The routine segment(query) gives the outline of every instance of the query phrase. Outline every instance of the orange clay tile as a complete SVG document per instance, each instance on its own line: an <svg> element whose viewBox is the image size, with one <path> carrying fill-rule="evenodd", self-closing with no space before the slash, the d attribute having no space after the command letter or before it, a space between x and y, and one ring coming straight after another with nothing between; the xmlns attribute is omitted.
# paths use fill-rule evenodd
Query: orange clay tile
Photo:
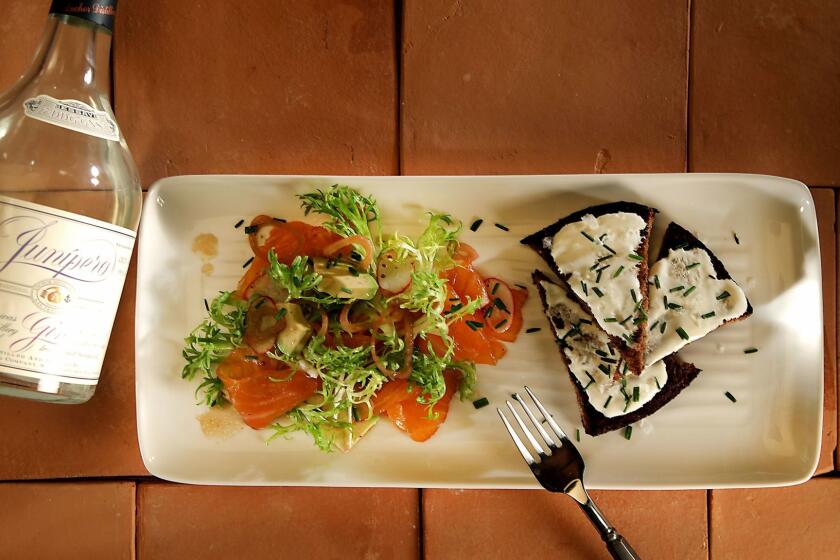
<svg viewBox="0 0 840 560"><path fill-rule="evenodd" d="M0 396L0 425L7 428L0 430L0 480L103 476L148 475L142 463L137 442L135 412L134 359L134 316L136 277L136 258L131 264L110 341L99 385L95 394L89 402L79 405L63 405L34 402Z"/></svg>
<svg viewBox="0 0 840 560"><path fill-rule="evenodd" d="M263 559L331 558L410 559L419 557L419 535L418 490L405 489L275 488L204 487L142 482L139 486L138 557L160 560L193 558L230 560L234 558Z"/></svg>
<svg viewBox="0 0 840 560"><path fill-rule="evenodd" d="M687 3L670 1L585 3L556 1L456 2L445 0L405 2L402 52L401 141L401 167L403 174L582 173L592 173L597 164L604 172L684 171L686 162Z"/></svg>
<svg viewBox="0 0 840 560"><path fill-rule="evenodd" d="M9 2L3 4L3 16L0 20L0 71L0 92L5 91L26 69L35 53L47 20L51 0L32 0L24 2Z"/></svg>
<svg viewBox="0 0 840 560"><path fill-rule="evenodd" d="M837 558L840 547L840 478L815 478L803 485L776 489L735 490L713 491L711 499L711 560L729 560L754 559L770 560L795 558L812 560Z"/></svg>
<svg viewBox="0 0 840 560"><path fill-rule="evenodd" d="M424 549L427 558L437 560L469 558L500 559L529 557L562 558L566 560L610 558L598 534L576 504L566 496L540 491L500 491L428 490L423 492L424 530ZM707 559L706 496L705 491L596 491L591 494L604 513L643 558L678 558L682 560L703 560Z"/></svg>
<svg viewBox="0 0 840 560"><path fill-rule="evenodd" d="M18 560L64 558L83 558L87 560L128 560L134 558L134 540L135 484L131 482L97 482L65 483L52 482L48 483L0 483L0 557Z"/></svg>
<svg viewBox="0 0 840 560"><path fill-rule="evenodd" d="M824 401L823 434L821 451L816 473L819 474L832 471L834 467L834 455L838 440L837 431L837 358L836 347L837 343L836 324L836 236L835 229L835 194L833 190L824 188L812 188L811 192L814 198L817 215L821 253L823 284L824 331Z"/></svg>
<svg viewBox="0 0 840 560"><path fill-rule="evenodd" d="M790 176L815 185L840 185L840 111L837 106L840 95L840 33L840 3L811 0L799 2L733 2L729 0L706 0L692 3L692 23L690 91L690 170L695 171L740 171Z"/></svg>
<svg viewBox="0 0 840 560"><path fill-rule="evenodd" d="M397 170L396 125L396 75L394 2L390 0L356 0L340 2L277 2L273 0L204 3L198 8L192 1L146 0L121 3L116 24L114 64L116 114L140 169L145 187L163 176L194 173L303 173L394 174Z"/></svg>

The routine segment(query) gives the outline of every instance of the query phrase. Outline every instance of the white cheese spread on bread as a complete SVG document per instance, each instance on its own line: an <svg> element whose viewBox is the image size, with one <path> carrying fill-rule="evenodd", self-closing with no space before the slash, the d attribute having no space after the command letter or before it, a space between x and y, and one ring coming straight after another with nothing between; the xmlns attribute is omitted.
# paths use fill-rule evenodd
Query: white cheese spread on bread
<svg viewBox="0 0 840 560"><path fill-rule="evenodd" d="M615 417L635 411L650 401L669 380L664 362L660 361L648 367L639 376L622 370L623 361L615 348L611 346L609 337L593 323L590 315L559 286L543 280L541 286L545 293L547 314L553 330L567 360L568 367L583 389L590 404L604 416Z"/></svg>
<svg viewBox="0 0 840 560"><path fill-rule="evenodd" d="M611 335L631 342L643 315L640 311L642 298L638 275L643 256L636 254L642 242L642 232L647 224L638 214L625 212L619 212L598 216L586 215L579 221L564 226L552 237L550 249L552 257L561 273L571 275L567 280L575 294L588 305L601 328Z"/></svg>
<svg viewBox="0 0 840 560"><path fill-rule="evenodd" d="M645 361L646 365L654 363L677 351L689 343L704 336L727 321L740 317L749 309L747 299L742 289L731 279L718 279L711 258L705 250L695 249L672 249L666 257L656 262L651 268L649 274L649 287L648 334Z"/></svg>

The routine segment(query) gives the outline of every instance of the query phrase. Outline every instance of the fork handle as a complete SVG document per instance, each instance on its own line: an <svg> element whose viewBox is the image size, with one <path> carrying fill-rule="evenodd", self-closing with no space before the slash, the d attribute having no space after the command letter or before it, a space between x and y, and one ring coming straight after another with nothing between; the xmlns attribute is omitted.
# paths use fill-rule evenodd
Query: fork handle
<svg viewBox="0 0 840 560"><path fill-rule="evenodd" d="M598 530L610 553L613 559L618 560L640 560L640 558L629 544L611 525L597 506L592 499L587 496L586 503L578 503L593 524Z"/></svg>

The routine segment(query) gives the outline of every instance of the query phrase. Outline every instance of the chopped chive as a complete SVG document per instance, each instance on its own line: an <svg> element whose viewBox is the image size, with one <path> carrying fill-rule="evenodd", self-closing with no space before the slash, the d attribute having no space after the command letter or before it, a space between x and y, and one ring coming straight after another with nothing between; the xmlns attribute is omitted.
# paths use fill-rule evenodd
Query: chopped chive
<svg viewBox="0 0 840 560"><path fill-rule="evenodd" d="M486 310L483 313L483 317L486 319L491 315L494 308L494 306L488 306Z"/></svg>
<svg viewBox="0 0 840 560"><path fill-rule="evenodd" d="M623 325L627 323L632 317L632 314L631 314L621 321L620 320L619 324Z"/></svg>
<svg viewBox="0 0 840 560"><path fill-rule="evenodd" d="M625 401L625 405L623 411L624 412L626 412L629 407L630 401L631 400L626 399Z"/></svg>
<svg viewBox="0 0 840 560"><path fill-rule="evenodd" d="M726 390L725 395L730 401L734 403L738 401L737 400L728 390L727 392Z"/></svg>
<svg viewBox="0 0 840 560"><path fill-rule="evenodd" d="M612 278L616 278L620 275L624 268L623 265L620 265L617 270L613 273Z"/></svg>
<svg viewBox="0 0 840 560"><path fill-rule="evenodd" d="M668 302L667 295L663 295L663 303L665 308L669 307L668 306Z"/></svg>
<svg viewBox="0 0 840 560"><path fill-rule="evenodd" d="M537 327L532 327L534 328L527 328L525 332L529 334L531 333L535 333L541 331L541 328Z"/></svg>
<svg viewBox="0 0 840 560"><path fill-rule="evenodd" d="M603 406L605 408L607 407L612 399L612 395L611 394L605 402Z"/></svg>
<svg viewBox="0 0 840 560"><path fill-rule="evenodd" d="M630 253L629 255L628 253L628 258L638 261L642 261L645 259L639 255L635 253Z"/></svg>
<svg viewBox="0 0 840 560"><path fill-rule="evenodd" d="M585 373L588 378L589 378L591 383L595 383L596 381L591 375L588 371L586 372Z"/></svg>
<svg viewBox="0 0 840 560"><path fill-rule="evenodd" d="M606 260L613 258L613 255L604 255L606 256L602 256L597 259L597 262L600 263Z"/></svg>
<svg viewBox="0 0 840 560"><path fill-rule="evenodd" d="M527 286L518 283L514 285L521 289L526 291L528 290Z"/></svg>
<svg viewBox="0 0 840 560"><path fill-rule="evenodd" d="M606 322L610 322L610 323L614 322L618 322L618 318L614 317L608 317L603 320Z"/></svg>
<svg viewBox="0 0 840 560"><path fill-rule="evenodd" d="M658 275L655 275L654 278L654 282L657 289L660 289L661 287Z"/></svg>
<svg viewBox="0 0 840 560"><path fill-rule="evenodd" d="M597 287L593 287L592 289L595 294L599 297L603 297L604 295L604 293Z"/></svg>
<svg viewBox="0 0 840 560"><path fill-rule="evenodd" d="M349 265L348 270L352 276L357 277L358 277L360 273L359 272L357 269Z"/></svg>
<svg viewBox="0 0 840 560"><path fill-rule="evenodd" d="M285 223L288 221L285 219L276 217L272 217L272 220L277 222L280 223Z"/></svg>
<svg viewBox="0 0 840 560"><path fill-rule="evenodd" d="M470 327L474 331L484 327L484 324L480 322L469 320L465 322L469 328Z"/></svg>
<svg viewBox="0 0 840 560"><path fill-rule="evenodd" d="M711 311L707 313L701 315L701 318L706 319L713 317L717 314L716 313L715 311Z"/></svg>
<svg viewBox="0 0 840 560"><path fill-rule="evenodd" d="M362 255L355 251L351 251L350 256L350 258L357 261L361 261L362 259Z"/></svg>
<svg viewBox="0 0 840 560"><path fill-rule="evenodd" d="M602 233L598 238L599 241L603 243L604 238L607 237L607 233Z"/></svg>
<svg viewBox="0 0 840 560"><path fill-rule="evenodd" d="M640 399L640 391L639 386L634 386L633 391L633 401L637 403Z"/></svg>
<svg viewBox="0 0 840 560"><path fill-rule="evenodd" d="M459 303L452 305L447 313L449 314L454 313L458 311L462 308L463 308L463 304Z"/></svg>
<svg viewBox="0 0 840 560"><path fill-rule="evenodd" d="M352 290L349 289L345 287L341 287L343 288L340 288L340 291L348 294L352 294Z"/></svg>
<svg viewBox="0 0 840 560"><path fill-rule="evenodd" d="M676 330L677 334L684 340L689 340L690 338L688 334L686 332L682 327L678 327Z"/></svg>
<svg viewBox="0 0 840 560"><path fill-rule="evenodd" d="M626 374L628 369L628 365L625 360L623 367L622 373L625 374Z"/></svg>
<svg viewBox="0 0 840 560"><path fill-rule="evenodd" d="M500 283L496 282L498 283L495 283L491 291L491 295L495 295L500 285Z"/></svg>
<svg viewBox="0 0 840 560"><path fill-rule="evenodd" d="M594 352L599 356L604 357L608 357L608 354L602 350L598 349Z"/></svg>
<svg viewBox="0 0 840 560"><path fill-rule="evenodd" d="M615 256L616 252L615 250L614 250L609 246L605 244L602 244L602 246Z"/></svg>
<svg viewBox="0 0 840 560"><path fill-rule="evenodd" d="M667 322L665 321L663 321L660 326L660 333L663 334L664 334L665 330L666 330Z"/></svg>
<svg viewBox="0 0 840 560"><path fill-rule="evenodd" d="M749 347L751 348L746 348L744 351L745 354L750 354L758 352L758 349L754 347Z"/></svg>
<svg viewBox="0 0 840 560"><path fill-rule="evenodd" d="M584 231L580 231L581 235L588 239L590 241L594 243L595 241L595 239L588 233Z"/></svg>
<svg viewBox="0 0 840 560"><path fill-rule="evenodd" d="M624 437L626 440L630 440L632 436L633 427L631 426L626 426L624 432Z"/></svg>
<svg viewBox="0 0 840 560"><path fill-rule="evenodd" d="M581 286L582 290L584 293L584 295L588 295L588 288L586 283L582 281L581 282Z"/></svg>
<svg viewBox="0 0 840 560"><path fill-rule="evenodd" d="M690 270L699 266L700 266L700 262L696 262L686 266L686 270Z"/></svg>
<svg viewBox="0 0 840 560"><path fill-rule="evenodd" d="M509 229L506 225L498 223L493 224L498 228L504 231L509 231Z"/></svg>
<svg viewBox="0 0 840 560"><path fill-rule="evenodd" d="M630 293L631 293L631 297L634 303L636 303L638 302L638 298L636 293L634 289L631 288Z"/></svg>
<svg viewBox="0 0 840 560"><path fill-rule="evenodd" d="M240 219L234 226L235 229L237 229L243 225L244 221L244 219Z"/></svg>
<svg viewBox="0 0 840 560"><path fill-rule="evenodd" d="M285 308L280 308L275 316L275 321L279 321L286 315L287 311L288 310L284 307Z"/></svg>
<svg viewBox="0 0 840 560"><path fill-rule="evenodd" d="M622 333L622 337L628 342L632 344L633 343L636 341L629 335L625 333Z"/></svg>
<svg viewBox="0 0 840 560"><path fill-rule="evenodd" d="M579 442L580 442L580 429L578 428L576 428L576 441Z"/></svg>
<svg viewBox="0 0 840 560"><path fill-rule="evenodd" d="M685 286L681 285L673 288L669 289L669 293L677 292L683 290Z"/></svg>
<svg viewBox="0 0 840 560"><path fill-rule="evenodd" d="M731 296L731 294L727 291L725 290L715 298L718 300L723 300Z"/></svg>
<svg viewBox="0 0 840 560"><path fill-rule="evenodd" d="M482 398L476 400L472 403L475 409L479 409L489 405L489 401L486 397L482 397Z"/></svg>
<svg viewBox="0 0 840 560"><path fill-rule="evenodd" d="M503 319L493 327L496 329L498 329L504 325L508 321L507 319Z"/></svg>
<svg viewBox="0 0 840 560"><path fill-rule="evenodd" d="M471 224L470 229L472 232L476 232L482 224L483 223L483 219L477 219Z"/></svg>
<svg viewBox="0 0 840 560"><path fill-rule="evenodd" d="M657 388L657 389L661 389L661 387L660 383L657 376L656 378L655 376L655 380Z"/></svg>
<svg viewBox="0 0 840 560"><path fill-rule="evenodd" d="M246 226L243 231L247 234L252 234L257 232L259 228L259 226L255 225L253 226Z"/></svg>
<svg viewBox="0 0 840 560"><path fill-rule="evenodd" d="M259 309L265 302L266 301L265 299L261 299L259 302L258 301L254 307L255 309Z"/></svg>
<svg viewBox="0 0 840 560"><path fill-rule="evenodd" d="M738 236L736 232L733 231L732 233L734 240L737 245L740 245L740 241Z"/></svg>
<svg viewBox="0 0 840 560"><path fill-rule="evenodd" d="M208 311L210 310L209 307L208 302L206 298L204 298L204 304L206 311L210 312Z"/></svg>
<svg viewBox="0 0 840 560"><path fill-rule="evenodd" d="M612 346L608 344L607 347L610 353L610 355L614 356L615 354L615 352Z"/></svg>
<svg viewBox="0 0 840 560"><path fill-rule="evenodd" d="M254 258L252 255L242 266L242 268L246 268L253 262Z"/></svg>
<svg viewBox="0 0 840 560"><path fill-rule="evenodd" d="M683 294L683 297L686 297L693 292L696 288L696 286L690 286L688 289L687 288Z"/></svg>
<svg viewBox="0 0 840 560"><path fill-rule="evenodd" d="M583 388L584 391L588 389L594 382L595 381L590 381L590 382L586 384Z"/></svg>
<svg viewBox="0 0 840 560"><path fill-rule="evenodd" d="M620 387L620 391L624 397L625 401L629 401L631 399L630 395L628 395L625 388L626 382L625 380L622 380L622 386Z"/></svg>
<svg viewBox="0 0 840 560"><path fill-rule="evenodd" d="M652 331L656 328L659 323L659 320L657 320L657 321L653 323L654 324L650 327L650 331Z"/></svg>
<svg viewBox="0 0 840 560"><path fill-rule="evenodd" d="M609 376L610 374L610 369L609 367L604 365L605 364L599 364L598 367L598 369L602 371L605 375Z"/></svg>
<svg viewBox="0 0 840 560"><path fill-rule="evenodd" d="M504 303L500 298L494 298L493 305L500 310L504 312L510 312L509 310Z"/></svg>
<svg viewBox="0 0 840 560"><path fill-rule="evenodd" d="M597 261L588 269L591 271L595 270L599 266L599 262Z"/></svg>
<svg viewBox="0 0 840 560"><path fill-rule="evenodd" d="M601 278L603 271L603 269L599 269L597 272L596 277L596 283L600 283Z"/></svg>
<svg viewBox="0 0 840 560"><path fill-rule="evenodd" d="M602 357L602 361L609 364L616 364L617 361L614 359L606 357Z"/></svg>
<svg viewBox="0 0 840 560"><path fill-rule="evenodd" d="M674 303L669 303L668 306L669 309L671 309L675 310L682 309L682 305Z"/></svg>

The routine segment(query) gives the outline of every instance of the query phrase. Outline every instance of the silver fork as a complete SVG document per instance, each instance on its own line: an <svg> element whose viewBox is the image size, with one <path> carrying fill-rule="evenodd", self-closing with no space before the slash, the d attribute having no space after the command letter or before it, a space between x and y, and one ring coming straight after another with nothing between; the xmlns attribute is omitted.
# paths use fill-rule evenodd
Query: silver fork
<svg viewBox="0 0 840 560"><path fill-rule="evenodd" d="M506 401L507 407L527 440L540 459L536 461L531 452L516 432L501 408L497 408L500 417L519 451L541 485L550 492L561 492L571 497L576 501L599 532L613 558L619 560L639 560L638 555L608 521L590 497L583 484L584 462L579 452L533 392L526 385L525 389L544 420L539 420L519 394L515 392L512 396L520 405L543 442L538 441L510 401ZM543 426L543 421L549 426L559 441L559 446Z"/></svg>

